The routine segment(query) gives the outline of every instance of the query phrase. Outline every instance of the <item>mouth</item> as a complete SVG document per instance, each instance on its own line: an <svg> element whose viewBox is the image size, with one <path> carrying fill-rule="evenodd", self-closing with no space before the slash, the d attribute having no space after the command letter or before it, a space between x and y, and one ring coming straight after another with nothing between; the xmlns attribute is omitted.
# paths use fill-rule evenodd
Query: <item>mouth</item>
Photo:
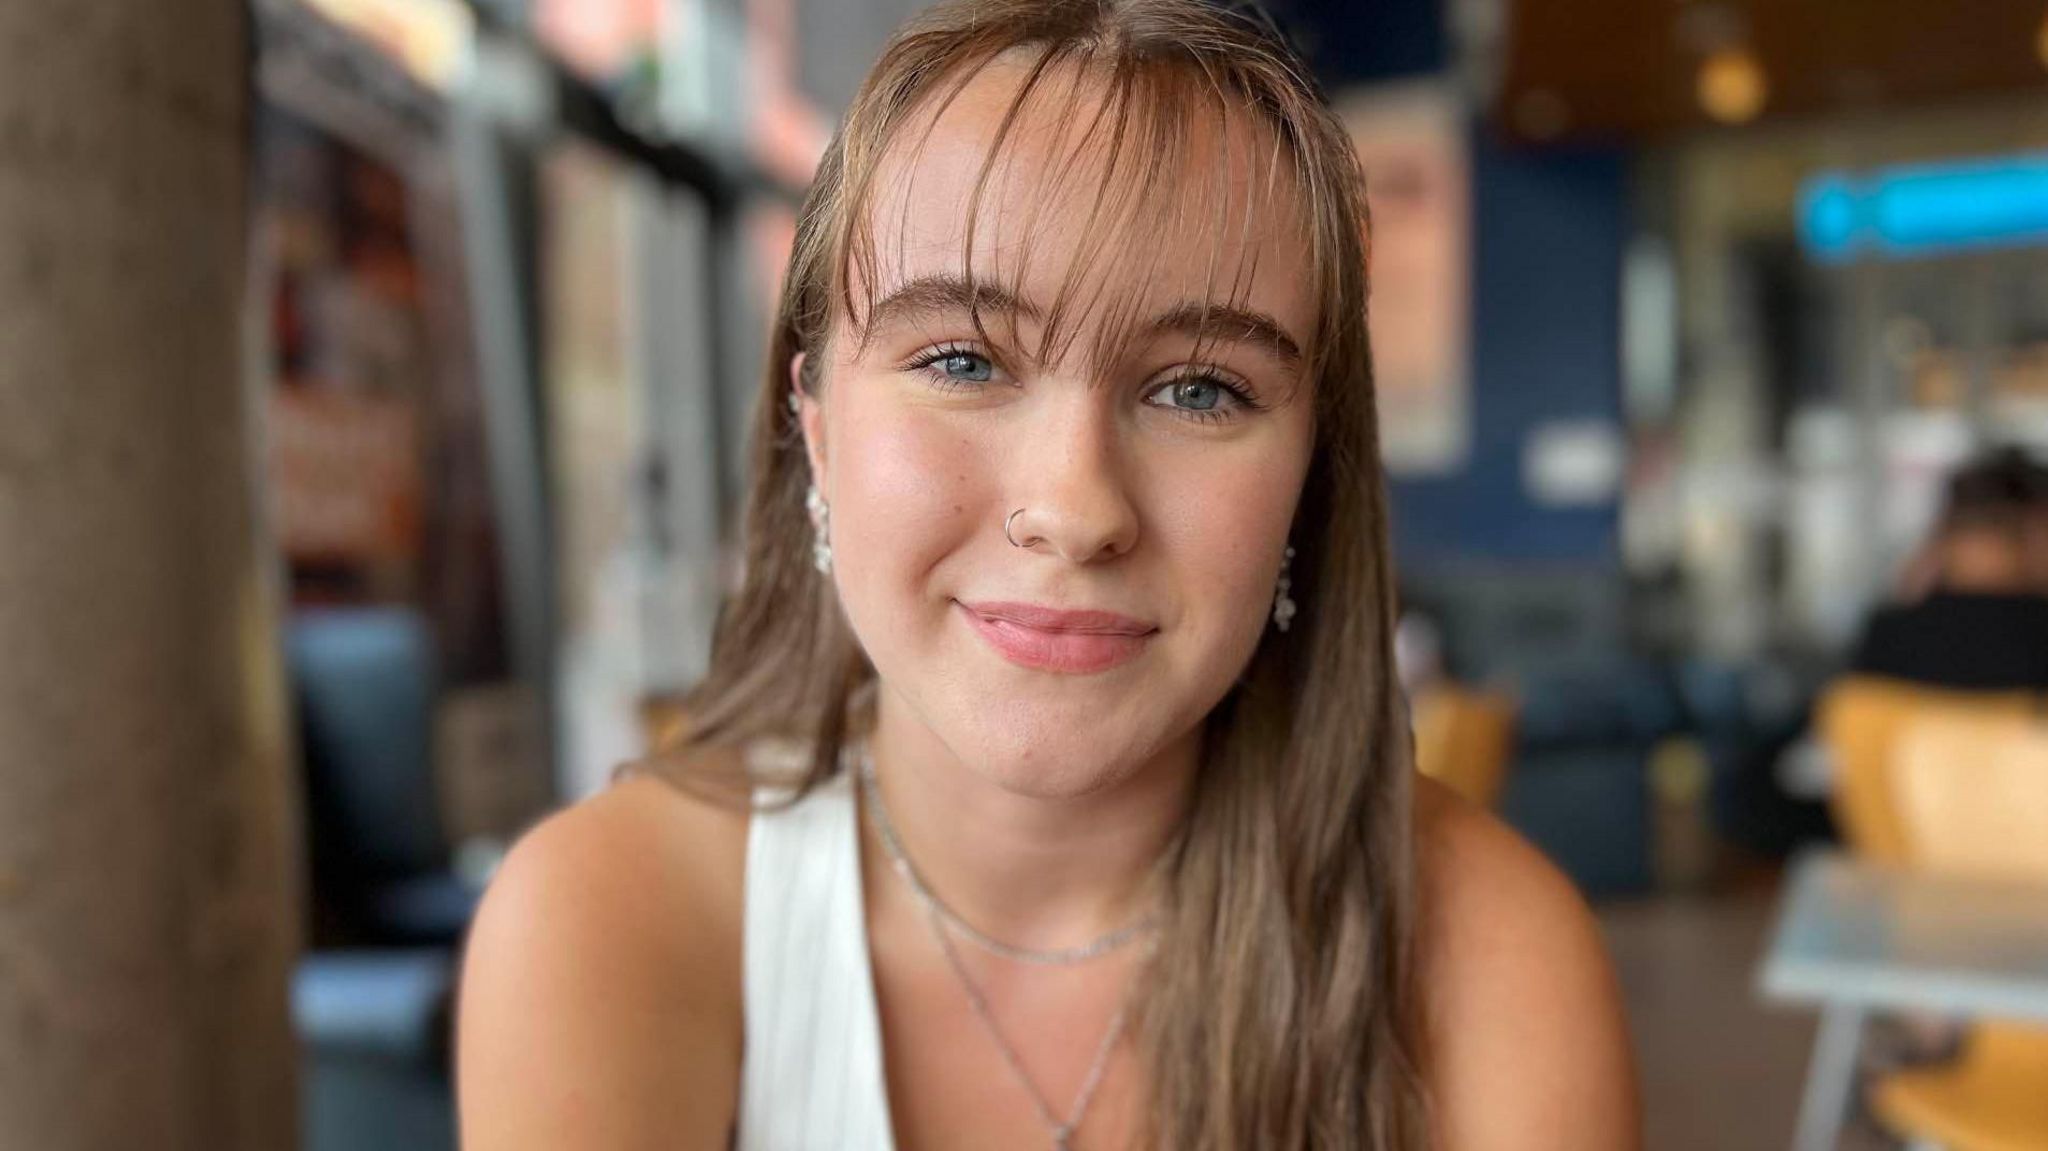
<svg viewBox="0 0 2048 1151"><path fill-rule="evenodd" d="M970 627L1005 659L1021 667L1063 674L1091 674L1105 671L1137 657L1158 630L1154 625L1129 617L1101 611L1070 611L1029 604L1004 602L970 603L956 601Z"/></svg>

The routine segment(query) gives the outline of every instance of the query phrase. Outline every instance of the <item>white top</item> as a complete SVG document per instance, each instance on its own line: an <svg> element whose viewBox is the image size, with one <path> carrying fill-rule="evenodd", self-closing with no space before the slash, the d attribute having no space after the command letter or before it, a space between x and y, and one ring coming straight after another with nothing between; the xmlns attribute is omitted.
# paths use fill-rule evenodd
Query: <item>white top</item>
<svg viewBox="0 0 2048 1151"><path fill-rule="evenodd" d="M894 1151L864 910L857 811L851 770L843 770L791 808L754 811L748 834L744 905L744 1047L735 1151Z"/></svg>

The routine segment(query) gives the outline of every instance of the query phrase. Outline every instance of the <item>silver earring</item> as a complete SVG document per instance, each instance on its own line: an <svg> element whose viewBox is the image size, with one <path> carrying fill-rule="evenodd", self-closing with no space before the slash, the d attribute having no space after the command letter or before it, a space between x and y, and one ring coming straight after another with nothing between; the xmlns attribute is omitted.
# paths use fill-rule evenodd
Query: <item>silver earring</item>
<svg viewBox="0 0 2048 1151"><path fill-rule="evenodd" d="M1291 587L1290 567L1297 550L1291 545L1285 549L1276 587L1276 593L1272 616L1276 628L1283 633L1287 632L1293 619L1297 613L1297 605L1290 595Z"/></svg>
<svg viewBox="0 0 2048 1151"><path fill-rule="evenodd" d="M832 567L829 526L829 506L814 482L808 488L806 495L806 507L814 529L812 555L814 566L821 574L830 574Z"/></svg>

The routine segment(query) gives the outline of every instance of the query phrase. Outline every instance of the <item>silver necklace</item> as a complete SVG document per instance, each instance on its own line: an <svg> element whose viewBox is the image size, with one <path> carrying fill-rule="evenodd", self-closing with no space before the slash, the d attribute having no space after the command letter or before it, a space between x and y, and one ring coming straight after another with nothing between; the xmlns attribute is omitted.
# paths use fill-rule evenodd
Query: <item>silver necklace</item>
<svg viewBox="0 0 2048 1151"><path fill-rule="evenodd" d="M1107 1069L1109 1057L1125 1028L1129 1003L1128 994L1123 998L1091 1062L1067 1118L1063 1122L1058 1118L998 1025L983 993L969 974L938 914L934 910L928 917L932 931L976 1015L1016 1079L1025 1090L1041 1121L1051 1134L1053 1151L1071 1151L1073 1136L1082 1122Z"/></svg>
<svg viewBox="0 0 2048 1151"><path fill-rule="evenodd" d="M1149 915L1083 944L1067 948L1041 950L1022 948L994 939L972 926L946 906L925 884L908 858L887 813L876 782L872 757L864 746L860 753L858 771L869 812L891 866L932 915L982 949L1010 961L1039 966L1061 966L1081 963L1111 952L1152 931L1156 924Z"/></svg>
<svg viewBox="0 0 2048 1151"><path fill-rule="evenodd" d="M1082 947L1058 952L1036 952L1009 947L978 933L956 917L921 883L897 840L874 779L872 759L862 750L858 782L891 863L925 908L928 924L955 978L961 986L975 1014L1052 1137L1053 1151L1072 1151L1072 1137L1081 1124L1107 1070L1109 1058L1126 1026L1129 1004L1128 992L1123 998L1092 1059L1066 1120L1059 1119L999 1026L983 992L967 970L948 929L948 924L998 955L1015 956L1028 963L1073 963L1110 951L1138 934L1129 926ZM1134 927L1150 927L1147 920Z"/></svg>

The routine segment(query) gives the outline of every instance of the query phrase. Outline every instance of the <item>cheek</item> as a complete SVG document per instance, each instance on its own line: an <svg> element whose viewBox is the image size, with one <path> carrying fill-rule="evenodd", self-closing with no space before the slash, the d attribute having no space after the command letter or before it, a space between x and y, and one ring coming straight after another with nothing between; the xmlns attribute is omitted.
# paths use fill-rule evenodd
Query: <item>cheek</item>
<svg viewBox="0 0 2048 1151"><path fill-rule="evenodd" d="M1234 643L1255 640L1271 607L1283 551L1287 546L1305 469L1306 449L1258 454L1196 470L1182 470L1170 480L1156 505L1159 542L1168 555L1190 615L1200 621L1205 634L1234 636Z"/></svg>
<svg viewBox="0 0 2048 1151"><path fill-rule="evenodd" d="M1256 490L1236 489L1223 498L1192 502L1174 525L1171 551L1190 608L1204 619L1204 631L1257 635L1270 602L1279 572L1278 558L1285 546L1293 502L1292 491L1260 487Z"/></svg>
<svg viewBox="0 0 2048 1151"><path fill-rule="evenodd" d="M876 608L902 594L915 594L915 583L968 534L983 484L984 455L970 439L919 412L849 401L841 411L830 460L835 561L844 595Z"/></svg>

